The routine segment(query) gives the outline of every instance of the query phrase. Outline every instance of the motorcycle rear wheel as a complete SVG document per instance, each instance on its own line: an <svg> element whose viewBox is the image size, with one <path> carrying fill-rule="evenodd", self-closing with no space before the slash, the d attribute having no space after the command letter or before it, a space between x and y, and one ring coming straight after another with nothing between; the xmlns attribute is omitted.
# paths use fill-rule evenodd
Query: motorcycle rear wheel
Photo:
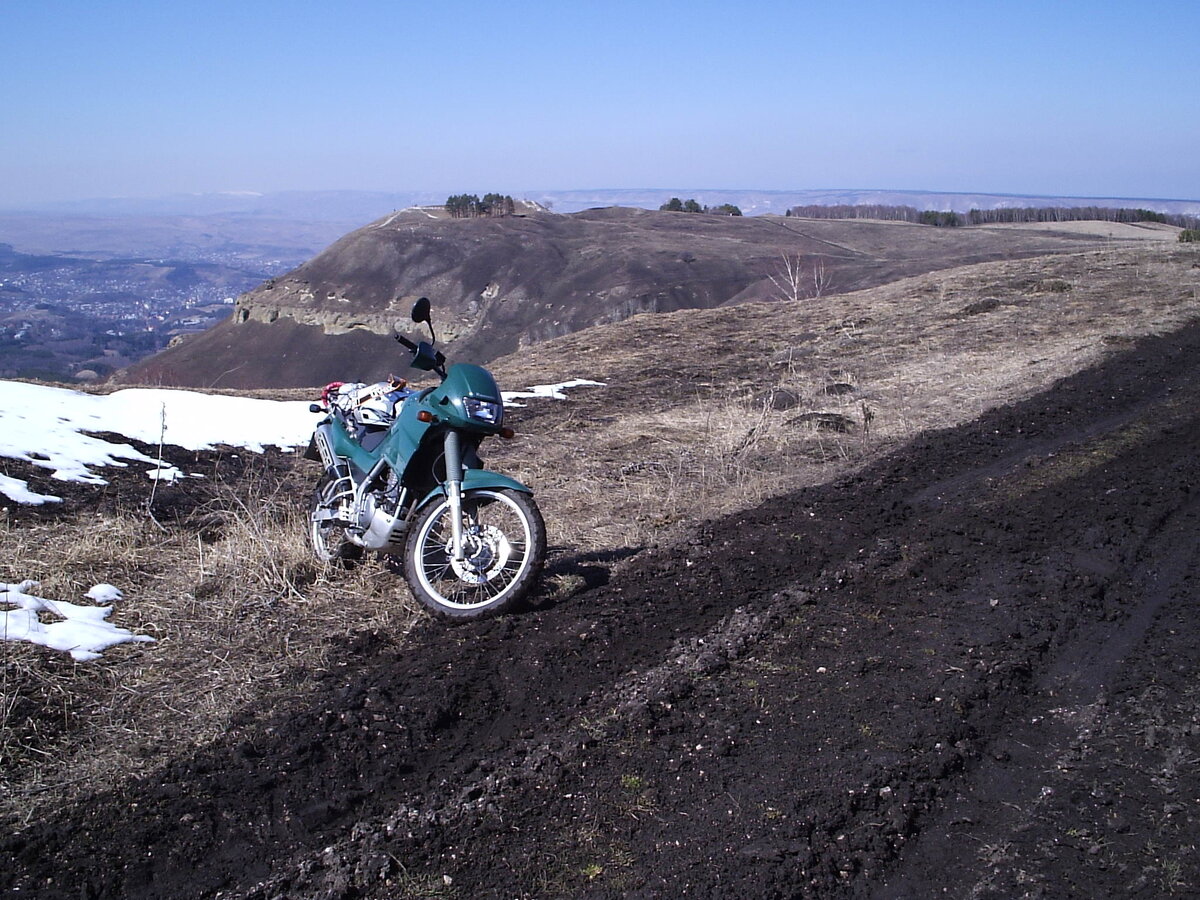
<svg viewBox="0 0 1200 900"><path fill-rule="evenodd" d="M321 477L310 500L309 537L314 553L321 561L337 566L352 567L363 555L363 548L346 539L344 524L338 520L324 517L318 518L318 514L337 509L336 486L337 480L326 474Z"/></svg>
<svg viewBox="0 0 1200 900"><path fill-rule="evenodd" d="M545 525L534 499L527 493L505 489L479 489L466 492L462 498L464 559L457 561L452 558L452 534L448 499L442 498L428 504L418 515L409 532L404 559L405 578L415 598L436 613L456 619L498 614L513 609L529 594L544 564L546 551Z"/></svg>

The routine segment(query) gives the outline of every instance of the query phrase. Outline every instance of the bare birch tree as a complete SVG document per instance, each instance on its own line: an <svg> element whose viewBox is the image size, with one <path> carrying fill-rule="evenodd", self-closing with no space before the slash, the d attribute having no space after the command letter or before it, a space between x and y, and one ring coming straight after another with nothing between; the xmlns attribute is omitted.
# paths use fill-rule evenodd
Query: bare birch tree
<svg viewBox="0 0 1200 900"><path fill-rule="evenodd" d="M782 266L777 275L770 275L769 278L776 288L779 299L797 301L802 298L802 291L803 277L801 261L799 255L793 257L784 253L782 257Z"/></svg>
<svg viewBox="0 0 1200 900"><path fill-rule="evenodd" d="M811 270L813 290L812 296L817 297L821 297L826 291L832 283L832 274L828 270L824 260L818 259L814 259Z"/></svg>
<svg viewBox="0 0 1200 900"><path fill-rule="evenodd" d="M806 297L821 297L829 288L832 282L832 275L827 268L824 260L814 257L810 266L806 269L799 254L791 256L785 253L782 257L782 264L777 274L768 276L776 289L778 299L796 301Z"/></svg>

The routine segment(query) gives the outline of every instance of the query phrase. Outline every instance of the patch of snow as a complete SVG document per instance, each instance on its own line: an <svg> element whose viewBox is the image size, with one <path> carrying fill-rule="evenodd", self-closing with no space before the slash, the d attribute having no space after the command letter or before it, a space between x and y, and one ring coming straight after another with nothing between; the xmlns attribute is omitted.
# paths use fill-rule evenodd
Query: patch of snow
<svg viewBox="0 0 1200 900"><path fill-rule="evenodd" d="M37 493L29 490L26 482L0 474L0 492L16 502L29 505L39 505L51 502L61 502L61 498Z"/></svg>
<svg viewBox="0 0 1200 900"><path fill-rule="evenodd" d="M0 611L0 639L11 641L26 641L69 653L76 661L96 660L107 647L128 642L153 642L153 637L134 634L107 621L113 606L86 606L43 598L29 593L39 587L39 581L26 580L16 584L0 583L0 602L17 608ZM113 585L99 584L89 590L87 597L103 602L114 602L123 596ZM41 615L58 616L58 621L42 622Z"/></svg>
<svg viewBox="0 0 1200 900"><path fill-rule="evenodd" d="M383 222L375 226L375 227L380 229L385 228L397 219L405 210L401 210L396 212Z"/></svg>
<svg viewBox="0 0 1200 900"><path fill-rule="evenodd" d="M435 220L441 217L433 212L429 208L421 206L411 206L394 212L389 218L373 227L379 229L386 228L402 215L407 212L417 212L423 214L427 217Z"/></svg>
<svg viewBox="0 0 1200 900"><path fill-rule="evenodd" d="M172 483L185 477L184 473L173 466L164 463L147 472L148 477L152 480L161 482Z"/></svg>
<svg viewBox="0 0 1200 900"><path fill-rule="evenodd" d="M93 586L85 595L88 598L100 603L110 602L114 602L123 598L123 594L120 589L110 584L102 583Z"/></svg>
<svg viewBox="0 0 1200 900"><path fill-rule="evenodd" d="M307 442L314 423L306 401L283 402L203 394L189 391L160 389L125 389L109 395L93 395L67 389L0 380L0 457L20 459L51 470L55 479L105 485L106 481L93 468L127 465L131 461L152 465L151 478L160 468L158 461L127 444L110 441L83 432L115 433L150 444L166 443L192 450L207 449L220 444L244 447L259 452L269 443L288 450ZM0 491L19 503L44 503L59 499L31 492L23 481L5 476L0 477ZM157 477L180 477L164 466Z"/></svg>
<svg viewBox="0 0 1200 900"><path fill-rule="evenodd" d="M583 379L576 379L556 384L538 385L531 386L524 391L506 391L501 393L506 406L523 406L523 404L512 402L521 399L545 398L561 400L566 400L565 390L576 387L591 386L605 387L605 383Z"/></svg>

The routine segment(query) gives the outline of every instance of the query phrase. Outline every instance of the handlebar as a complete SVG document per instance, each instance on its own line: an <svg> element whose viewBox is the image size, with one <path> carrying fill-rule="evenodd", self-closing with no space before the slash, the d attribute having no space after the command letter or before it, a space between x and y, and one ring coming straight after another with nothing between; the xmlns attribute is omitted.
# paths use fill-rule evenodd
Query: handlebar
<svg viewBox="0 0 1200 900"><path fill-rule="evenodd" d="M412 352L414 357L410 365L418 369L435 372L444 379L446 375L445 366L445 356L431 344L424 341L416 344L401 334L393 334L394 339Z"/></svg>

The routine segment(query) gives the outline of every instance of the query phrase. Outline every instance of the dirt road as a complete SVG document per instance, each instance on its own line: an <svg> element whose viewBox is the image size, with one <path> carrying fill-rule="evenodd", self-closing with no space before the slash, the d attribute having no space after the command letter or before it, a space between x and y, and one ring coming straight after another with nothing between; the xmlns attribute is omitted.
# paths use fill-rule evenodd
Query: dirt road
<svg viewBox="0 0 1200 900"><path fill-rule="evenodd" d="M0 842L0 884L10 896L109 898L676 897L1152 897L1193 892L1199 882L1200 632L1195 615L1200 527L1200 324L1175 334L1146 340L1035 397L956 429L930 434L847 481L778 498L749 513L701 526L689 541L617 564L607 585L524 615L454 628L430 623L397 647L384 635L359 635L299 709L247 711L225 741Z"/></svg>

